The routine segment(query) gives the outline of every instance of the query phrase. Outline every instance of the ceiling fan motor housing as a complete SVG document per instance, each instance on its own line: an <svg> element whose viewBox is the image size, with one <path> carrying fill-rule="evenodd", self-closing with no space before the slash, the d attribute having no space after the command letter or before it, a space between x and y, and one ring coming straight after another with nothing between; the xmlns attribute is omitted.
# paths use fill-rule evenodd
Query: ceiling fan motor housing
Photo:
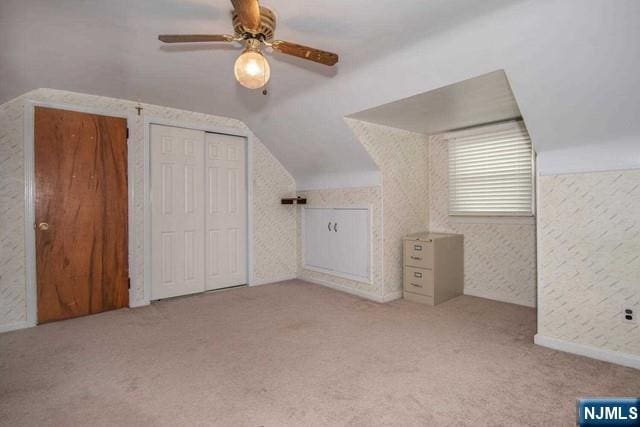
<svg viewBox="0 0 640 427"><path fill-rule="evenodd" d="M334 66L339 60L339 56L334 53L283 40L274 40L274 34L276 27L277 16L271 8L259 6L258 0L230 0L234 10L232 14L232 21L234 29L234 35L220 34L162 34L158 36L159 40L165 43L178 43L241 42L245 47L245 54L254 51L259 53L263 45L281 53L328 66Z"/></svg>
<svg viewBox="0 0 640 427"><path fill-rule="evenodd" d="M273 39L276 26L276 15L272 10L264 6L260 6L260 14L261 16L260 29L256 32L248 30L241 24L238 14L234 11L233 16L233 25L236 35L243 37L257 38L262 40L269 41Z"/></svg>

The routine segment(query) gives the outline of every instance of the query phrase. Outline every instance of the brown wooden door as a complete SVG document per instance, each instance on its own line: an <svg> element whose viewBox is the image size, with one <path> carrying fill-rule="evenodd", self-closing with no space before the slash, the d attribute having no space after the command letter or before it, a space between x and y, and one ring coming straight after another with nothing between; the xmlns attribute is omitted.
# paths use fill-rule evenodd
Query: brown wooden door
<svg viewBox="0 0 640 427"><path fill-rule="evenodd" d="M36 247L38 322L42 323L100 312L128 306L128 256L127 141L127 127L125 119L55 109L37 107L35 111Z"/></svg>

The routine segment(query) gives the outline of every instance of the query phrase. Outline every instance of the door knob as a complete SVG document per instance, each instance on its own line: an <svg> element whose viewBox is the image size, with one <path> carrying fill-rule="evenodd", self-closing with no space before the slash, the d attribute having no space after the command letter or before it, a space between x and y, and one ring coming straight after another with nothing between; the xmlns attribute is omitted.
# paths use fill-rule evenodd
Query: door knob
<svg viewBox="0 0 640 427"><path fill-rule="evenodd" d="M43 223L39 223L38 227L39 229L40 230L45 231L49 229L49 224L45 222L41 222Z"/></svg>

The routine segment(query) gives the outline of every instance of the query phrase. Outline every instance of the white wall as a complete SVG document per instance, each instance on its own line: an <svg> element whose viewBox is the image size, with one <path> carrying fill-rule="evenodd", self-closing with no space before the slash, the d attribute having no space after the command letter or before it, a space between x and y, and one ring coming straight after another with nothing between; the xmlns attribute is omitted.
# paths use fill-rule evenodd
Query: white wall
<svg viewBox="0 0 640 427"><path fill-rule="evenodd" d="M562 341L565 349L578 346L584 350L595 349L635 356L635 367L640 367L640 170L543 176L538 179L539 193L539 250L540 264L538 294L538 337ZM636 314L636 323L624 323L622 311L623 307L633 308Z"/></svg>
<svg viewBox="0 0 640 427"><path fill-rule="evenodd" d="M129 143L132 151L133 172L129 179L133 181L134 194L131 226L134 230L133 247L134 266L131 272L134 295L130 302L133 306L147 303L149 296L144 294L144 139L144 118L149 117L202 126L222 127L251 133L239 120L144 104L142 116L136 116L136 102L47 89L40 89L28 93L0 106L0 206L0 265L2 269L0 280L0 331L26 325L25 233L24 226L25 206L24 191L24 107L26 101L33 101L62 104L72 107L98 109L102 114L129 115L134 118L134 122L129 124L131 135ZM252 242L254 259L252 283L264 283L296 277L296 256L295 211L280 204L280 197L292 195L296 187L293 178L270 153L257 138L253 138L252 162L253 174L253 198L250 202L254 213Z"/></svg>

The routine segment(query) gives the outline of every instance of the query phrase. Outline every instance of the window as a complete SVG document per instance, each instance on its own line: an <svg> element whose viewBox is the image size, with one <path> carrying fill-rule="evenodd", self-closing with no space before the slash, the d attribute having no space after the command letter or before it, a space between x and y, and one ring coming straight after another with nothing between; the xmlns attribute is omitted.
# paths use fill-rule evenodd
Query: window
<svg viewBox="0 0 640 427"><path fill-rule="evenodd" d="M449 215L501 216L533 216L533 169L534 159L531 142L527 131L522 121L515 121L497 125L490 125L448 134L449 146Z"/></svg>

